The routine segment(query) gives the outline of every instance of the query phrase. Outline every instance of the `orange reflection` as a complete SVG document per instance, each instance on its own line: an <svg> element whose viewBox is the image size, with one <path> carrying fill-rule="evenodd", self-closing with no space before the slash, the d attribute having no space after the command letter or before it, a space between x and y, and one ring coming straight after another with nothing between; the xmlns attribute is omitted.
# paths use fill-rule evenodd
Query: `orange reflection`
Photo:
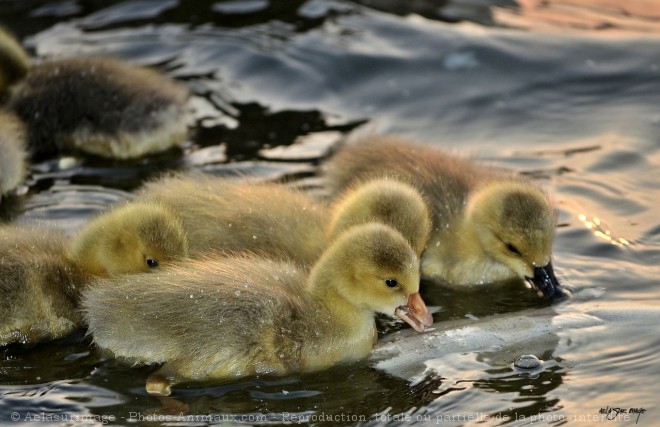
<svg viewBox="0 0 660 427"><path fill-rule="evenodd" d="M495 21L502 25L519 28L556 32L570 30L596 32L603 34L619 35L644 33L660 34L660 1L652 0L517 0L519 8L493 8L492 12Z"/></svg>

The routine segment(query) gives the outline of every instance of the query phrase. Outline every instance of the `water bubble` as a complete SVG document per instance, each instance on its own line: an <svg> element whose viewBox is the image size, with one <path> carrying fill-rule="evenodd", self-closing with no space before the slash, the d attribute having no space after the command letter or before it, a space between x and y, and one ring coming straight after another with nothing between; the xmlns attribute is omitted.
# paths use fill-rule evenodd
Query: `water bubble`
<svg viewBox="0 0 660 427"><path fill-rule="evenodd" d="M514 361L514 366L521 369L533 369L537 368L541 365L541 361L534 355L521 355Z"/></svg>

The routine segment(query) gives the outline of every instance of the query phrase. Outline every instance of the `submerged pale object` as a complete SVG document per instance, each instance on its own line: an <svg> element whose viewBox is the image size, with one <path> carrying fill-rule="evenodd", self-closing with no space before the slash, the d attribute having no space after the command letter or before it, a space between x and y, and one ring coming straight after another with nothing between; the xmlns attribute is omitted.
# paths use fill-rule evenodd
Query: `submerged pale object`
<svg viewBox="0 0 660 427"><path fill-rule="evenodd" d="M372 359L376 361L376 368L398 377L410 380L415 383L436 371L441 370L443 358L458 354L491 352L496 351L501 355L505 352L512 364L520 355L532 353L538 355L545 350L554 350L559 340L560 335L569 334L574 330L596 327L607 327L609 333L615 334L619 332L614 326L632 326L639 325L640 330L660 321L660 306L628 302L624 303L593 302L524 311L516 313L492 315L478 320L469 319L453 320L437 322L425 334L411 334L406 329L390 335L374 349Z"/></svg>

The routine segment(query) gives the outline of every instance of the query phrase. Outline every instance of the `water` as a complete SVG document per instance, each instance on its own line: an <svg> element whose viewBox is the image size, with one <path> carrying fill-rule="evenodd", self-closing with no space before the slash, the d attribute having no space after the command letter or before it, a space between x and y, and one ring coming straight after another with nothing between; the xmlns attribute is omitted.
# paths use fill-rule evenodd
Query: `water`
<svg viewBox="0 0 660 427"><path fill-rule="evenodd" d="M321 157L341 134L363 124L380 131L405 135L529 174L545 186L555 199L560 224L554 250L556 270L574 296L557 307L550 308L517 282L486 289L450 290L427 284L423 293L429 305L438 306L435 322L505 316L525 309L558 311L562 316L580 314L584 306L616 304L635 322L623 322L621 312L589 327L566 326L534 339L472 352L449 352L426 363L433 369L414 383L375 368L369 360L317 374L241 381L229 384L194 384L175 387L175 399L159 400L145 394L144 383L150 368L128 368L96 351L82 335L28 349L0 349L0 422L8 424L14 411L21 420L41 424L36 415L61 424L74 416L88 424L123 424L153 420L165 424L312 422L316 424L387 424L500 425L602 425L599 416L614 418L613 423L653 425L658 417L660 342L641 304L659 307L660 226L657 201L660 197L660 70L658 6L639 0L618 7L607 1L535 2L453 0L448 2L379 0L351 2L317 0L255 1L27 1L13 0L0 4L0 22L18 35L34 57L112 54L137 64L156 66L193 89L196 129L183 153L126 163L90 159L36 164L21 196L2 202L2 218L26 222L38 219L73 230L113 202L125 199L144 180L168 169L200 169L225 176L250 171L271 180L295 179L296 184L322 193L322 182L314 176ZM527 373L512 365L517 356L534 353L542 362L539 368ZM638 418L611 409L645 408ZM167 414L209 415L213 418L165 418ZM383 331L400 328L381 318Z"/></svg>

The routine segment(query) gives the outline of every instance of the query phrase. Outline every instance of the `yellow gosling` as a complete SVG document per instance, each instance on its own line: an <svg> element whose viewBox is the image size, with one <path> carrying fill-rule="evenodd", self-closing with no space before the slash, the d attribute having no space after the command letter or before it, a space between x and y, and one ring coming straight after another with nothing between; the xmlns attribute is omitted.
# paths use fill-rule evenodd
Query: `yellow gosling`
<svg viewBox="0 0 660 427"><path fill-rule="evenodd" d="M143 202L130 202L119 206L99 216L91 221L73 238L70 248L70 257L87 272L96 275L113 275L150 270L157 267L162 263L168 263L188 256L188 238L178 217L167 208L157 203Z"/></svg>
<svg viewBox="0 0 660 427"><path fill-rule="evenodd" d="M422 257L422 272L425 277L436 278L454 285L489 283L519 277L528 280L544 297L562 297L564 293L554 274L552 264L552 244L555 232L555 212L546 194L530 180L462 158L455 157L435 147L411 142L401 138L386 136L368 136L339 150L323 170L336 194L355 181L382 176L393 176L415 185L429 201L432 213L433 227L427 248Z"/></svg>
<svg viewBox="0 0 660 427"><path fill-rule="evenodd" d="M228 380L257 375L284 375L295 372L311 372L363 358L369 354L376 339L375 313L399 314L419 331L433 323L419 294L419 263L414 251L402 235L388 226L374 223L353 227L338 237L322 255L309 274L295 264L252 256L203 259L179 265L160 274L126 276L119 279L101 280L85 291L82 304L91 335L98 346L131 363L164 364L160 370L148 379L147 390L152 394L169 395L171 385L181 381L217 379Z"/></svg>
<svg viewBox="0 0 660 427"><path fill-rule="evenodd" d="M426 247L432 227L431 215L429 205L420 192L410 185L395 179L379 178L351 185L332 206L332 217L326 233L331 237L357 224L374 221L389 225L403 234L416 252L419 257Z"/></svg>
<svg viewBox="0 0 660 427"><path fill-rule="evenodd" d="M62 232L43 227L12 225L0 228L0 345L15 343L29 344L65 336L82 326L82 318L78 309L80 293L95 277L150 270L187 256L187 240L178 220L161 206L142 203L125 205L114 209L91 221L71 242Z"/></svg>

